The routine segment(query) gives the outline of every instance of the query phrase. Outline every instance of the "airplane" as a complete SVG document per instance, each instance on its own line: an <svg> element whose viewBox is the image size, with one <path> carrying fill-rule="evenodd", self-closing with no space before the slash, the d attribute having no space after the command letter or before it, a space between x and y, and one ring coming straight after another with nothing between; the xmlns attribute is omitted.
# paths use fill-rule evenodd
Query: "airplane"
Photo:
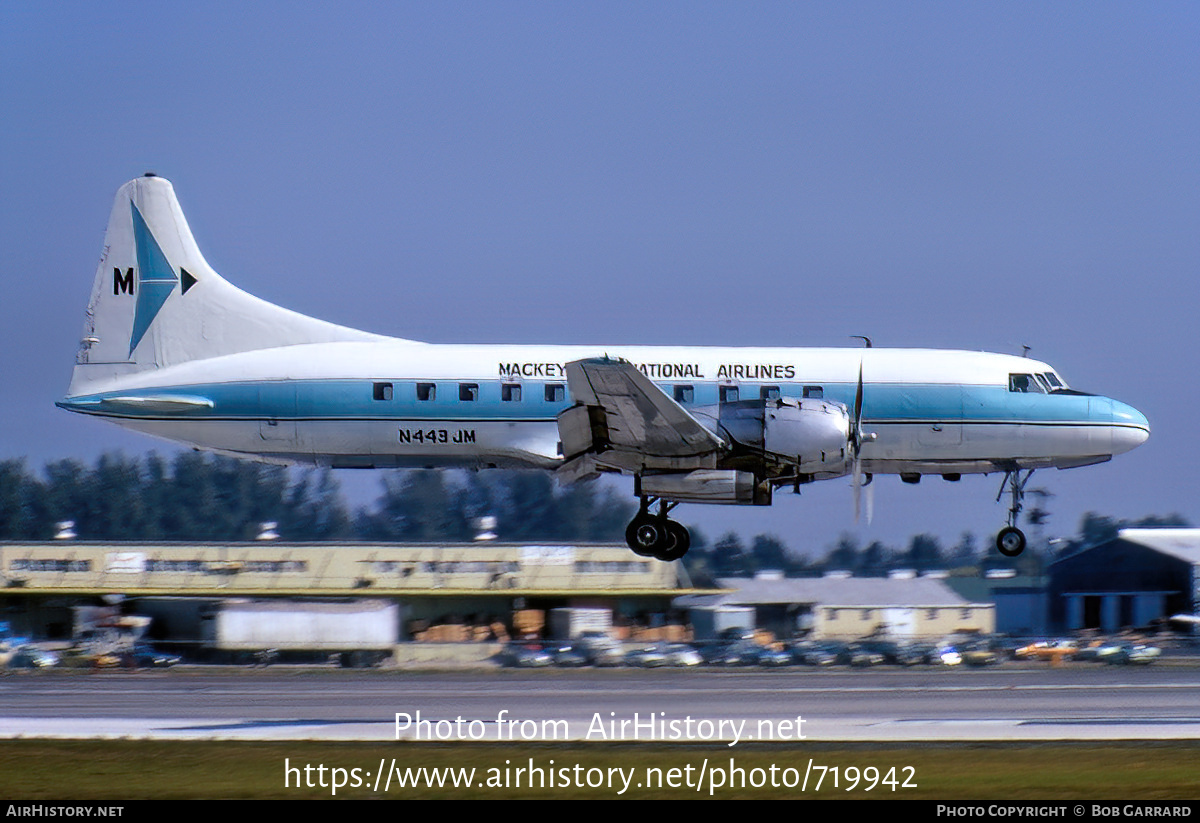
<svg viewBox="0 0 1200 823"><path fill-rule="evenodd" d="M776 490L849 475L858 513L860 490L877 474L894 474L911 484L930 474L955 482L964 474L1004 473L999 495L1010 493L1008 525L997 533L996 548L1007 556L1020 555L1028 541L1018 525L1026 485L1035 470L1100 464L1147 441L1150 426L1143 415L1125 403L1071 389L1052 366L1026 357L993 353L872 347L816 348L480 345L442 345L378 335L311 318L256 298L227 282L208 265L194 240L170 182L149 172L119 188L109 222L68 392L57 406L204 450L253 459L339 468L533 468L553 471L567 483L611 472L631 476L640 506L625 535L634 553L667 561L682 558L690 544L689 530L668 516L679 502L769 506Z"/></svg>

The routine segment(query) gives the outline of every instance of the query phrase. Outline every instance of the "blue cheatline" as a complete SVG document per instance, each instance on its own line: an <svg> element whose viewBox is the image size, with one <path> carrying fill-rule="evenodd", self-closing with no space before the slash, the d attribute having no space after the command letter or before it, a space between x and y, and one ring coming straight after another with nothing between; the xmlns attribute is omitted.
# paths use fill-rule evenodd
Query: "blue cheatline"
<svg viewBox="0 0 1200 823"><path fill-rule="evenodd" d="M504 379L470 378L478 387L478 401L459 401L453 380L432 381L443 387L436 400L424 402L417 400L417 381L393 379L394 396L388 401L373 400L372 379L319 379L284 381L244 381L156 387L152 394L212 401L212 405L183 408L171 415L221 419L269 418L274 419L380 419L484 421L495 420L551 422L572 401L544 402L540 382L529 381L520 402L503 402L501 388ZM1000 386L912 385L874 384L867 387L864 418L873 424L946 422L968 424L1117 425L1146 428L1145 418L1135 410L1105 398L1076 395L1019 394ZM77 397L59 404L84 412L113 413L99 407L104 399L129 393L120 391ZM852 404L856 385L824 383L826 398ZM696 397L714 405L717 399L717 384L695 382ZM162 417L160 408L141 411L122 409L123 417ZM802 384L783 383L781 389L785 396L799 396ZM669 393L669 383L659 386ZM757 385L747 387L757 393Z"/></svg>

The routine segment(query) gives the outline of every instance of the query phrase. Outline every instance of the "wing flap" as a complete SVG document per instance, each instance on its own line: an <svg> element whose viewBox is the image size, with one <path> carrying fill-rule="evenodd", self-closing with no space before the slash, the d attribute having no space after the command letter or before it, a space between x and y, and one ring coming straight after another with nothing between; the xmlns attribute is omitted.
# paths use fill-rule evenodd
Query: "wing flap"
<svg viewBox="0 0 1200 823"><path fill-rule="evenodd" d="M602 466L625 471L646 468L678 469L706 464L704 459L726 449L726 444L651 382L649 378L627 361L608 358L575 361L566 365L569 389L577 404L558 415L558 421L564 456L568 461L586 454L596 455L595 462Z"/></svg>

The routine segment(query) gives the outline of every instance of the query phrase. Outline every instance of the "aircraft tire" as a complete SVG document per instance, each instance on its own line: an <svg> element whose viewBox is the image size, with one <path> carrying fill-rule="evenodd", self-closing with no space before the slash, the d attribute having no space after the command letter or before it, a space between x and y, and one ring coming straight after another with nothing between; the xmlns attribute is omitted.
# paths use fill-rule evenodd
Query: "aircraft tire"
<svg viewBox="0 0 1200 823"><path fill-rule="evenodd" d="M996 547L1001 554L1007 557L1016 557L1023 553L1027 544L1026 538L1023 532L1018 528L1009 526L1003 529L996 536Z"/></svg>
<svg viewBox="0 0 1200 823"><path fill-rule="evenodd" d="M690 534L686 527L676 521L666 520L665 539L661 548L654 556L661 561L672 561L680 559L685 556L690 547Z"/></svg>
<svg viewBox="0 0 1200 823"><path fill-rule="evenodd" d="M626 543L635 554L645 557L656 557L659 548L663 541L663 531L654 517L639 515L630 522L626 530Z"/></svg>

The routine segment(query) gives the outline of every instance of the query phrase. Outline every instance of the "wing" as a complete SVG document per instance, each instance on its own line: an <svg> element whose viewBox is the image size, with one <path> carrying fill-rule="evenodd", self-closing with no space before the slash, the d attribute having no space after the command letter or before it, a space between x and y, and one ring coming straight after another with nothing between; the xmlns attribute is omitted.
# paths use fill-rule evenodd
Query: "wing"
<svg viewBox="0 0 1200 823"><path fill-rule="evenodd" d="M566 365L569 390L576 403L557 417L566 465L560 471L575 478L604 470L631 472L649 470L674 471L713 467L719 454L727 450L727 444L653 384L649 378L626 360L602 358L574 361Z"/></svg>

